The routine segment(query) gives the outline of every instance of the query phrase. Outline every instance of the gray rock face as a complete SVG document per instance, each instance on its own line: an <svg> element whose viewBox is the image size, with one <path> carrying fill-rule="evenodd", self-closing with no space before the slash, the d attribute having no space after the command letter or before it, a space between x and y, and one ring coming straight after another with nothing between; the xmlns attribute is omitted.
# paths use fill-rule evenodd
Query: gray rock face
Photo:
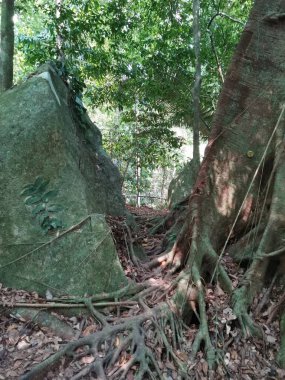
<svg viewBox="0 0 285 380"><path fill-rule="evenodd" d="M101 214L121 215L125 212L123 200L120 189L120 176L118 171L102 148L100 132L85 113L77 112L71 99L69 90L50 65L43 65L38 72L24 83L8 91L0 96L0 281L9 286L44 292L49 288L52 292L82 295L86 293L114 290L126 284L126 279L119 263L109 228ZM62 233L88 216L92 215L82 224L67 233Z"/></svg>
<svg viewBox="0 0 285 380"><path fill-rule="evenodd" d="M192 165L190 160L184 166L175 178L173 178L169 185L168 192L168 204L170 208L184 199L188 195L190 194L195 181L193 174Z"/></svg>

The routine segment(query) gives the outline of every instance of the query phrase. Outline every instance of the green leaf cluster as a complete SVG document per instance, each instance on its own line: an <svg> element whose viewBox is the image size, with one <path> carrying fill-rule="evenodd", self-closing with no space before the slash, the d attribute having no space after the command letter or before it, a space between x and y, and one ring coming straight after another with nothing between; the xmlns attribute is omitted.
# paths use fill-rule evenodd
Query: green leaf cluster
<svg viewBox="0 0 285 380"><path fill-rule="evenodd" d="M58 212L63 211L63 207L61 205L50 202L55 199L58 194L58 190L47 190L50 181L40 176L35 179L34 183L32 183L25 185L20 195L25 196L24 203L27 206L31 208L32 216L36 218L42 230L46 233L55 231L59 229L63 228L63 224L61 220L54 215Z"/></svg>

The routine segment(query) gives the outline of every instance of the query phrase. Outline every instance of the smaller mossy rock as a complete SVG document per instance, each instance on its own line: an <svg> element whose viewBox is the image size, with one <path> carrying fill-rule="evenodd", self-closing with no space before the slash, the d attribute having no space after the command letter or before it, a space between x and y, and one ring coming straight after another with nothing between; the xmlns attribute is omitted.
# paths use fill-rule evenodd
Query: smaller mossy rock
<svg viewBox="0 0 285 380"><path fill-rule="evenodd" d="M108 226L100 214L123 215L125 211L124 201L121 193L121 178L118 170L103 149L100 131L90 120L84 109L77 106L74 96L52 65L45 64L25 82L0 95L0 281L6 286L38 291L42 294L48 289L53 292L81 295L117 289L125 284L126 280L116 254ZM70 233L62 234L88 216L93 215L83 227ZM58 233L61 237L50 243Z"/></svg>
<svg viewBox="0 0 285 380"><path fill-rule="evenodd" d="M71 340L75 338L75 330L69 325L54 314L48 312L42 309L18 307L13 308L13 315L17 315L18 318L24 319L27 324L31 323L40 327L48 330L64 340ZM9 315L10 317L11 310L7 309Z"/></svg>
<svg viewBox="0 0 285 380"><path fill-rule="evenodd" d="M171 208L176 204L180 202L191 193L192 187L194 186L195 178L193 174L192 161L188 161L179 172L177 176L171 180L168 190L168 195L167 199L169 208Z"/></svg>

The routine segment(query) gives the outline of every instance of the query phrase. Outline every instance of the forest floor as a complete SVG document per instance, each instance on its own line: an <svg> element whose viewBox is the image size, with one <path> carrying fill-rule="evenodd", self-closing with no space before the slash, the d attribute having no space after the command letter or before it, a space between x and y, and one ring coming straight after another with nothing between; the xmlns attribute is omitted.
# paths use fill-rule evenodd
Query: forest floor
<svg viewBox="0 0 285 380"><path fill-rule="evenodd" d="M234 379L238 380L267 379L285 379L285 371L279 368L275 361L276 356L279 349L279 324L276 320L268 326L267 318L278 299L279 291L277 287L274 291L275 297L271 298L259 314L253 316L256 322L262 327L264 332L263 339L243 337L230 305L230 297L217 285L206 286L207 315L212 342L218 354L218 363L214 372L209 370L203 351L199 351L195 358L190 356L191 345L198 330L198 325L194 323L184 327L181 344L175 353L186 366L189 379ZM70 340L86 336L99 330L100 326L93 318L85 314L67 317L53 311L53 314L71 328L74 333L74 337L68 340L60 337L52 330L39 324L32 320L26 320L14 312L14 306L18 303L32 303L43 304L39 311L46 309L47 299L41 298L39 294L4 288L0 283L0 380L12 379L18 379L21 375L59 350ZM164 279L165 273L158 268L151 271L133 264L130 259L127 241L129 237L126 232L123 218L115 217L108 217L122 265L124 269L126 276L138 283L149 281L157 284L162 282L170 284L173 278ZM146 254L151 258L160 251L163 234L150 235L149 231L157 217L161 217L167 215L167 210L158 211L147 207L136 208L128 207L140 227L135 231L131 231L132 237L132 244L143 246ZM58 366L46 374L42 379L75 379L78 372L95 360L91 354L85 355L83 350L76 360L68 361L63 357ZM178 374L177 369L171 360L165 355L163 345L152 345L151 335L147 344L155 353L159 367L164 375L165 380L177 380L181 378ZM138 314L140 310L138 306L131 304L125 307L107 307L101 311L113 324L118 319ZM236 288L244 273L243 269L238 267L229 256L225 255L223 263ZM150 308L158 299L153 293L145 299ZM137 369L135 363L128 373L127 380L133 380ZM262 293L254 300L253 309L258 305L266 292L265 288ZM120 360L119 365L123 365L127 358L125 353ZM90 374L83 377L83 379L96 379ZM171 291L166 294L171 297ZM166 333L171 334L171 330Z"/></svg>

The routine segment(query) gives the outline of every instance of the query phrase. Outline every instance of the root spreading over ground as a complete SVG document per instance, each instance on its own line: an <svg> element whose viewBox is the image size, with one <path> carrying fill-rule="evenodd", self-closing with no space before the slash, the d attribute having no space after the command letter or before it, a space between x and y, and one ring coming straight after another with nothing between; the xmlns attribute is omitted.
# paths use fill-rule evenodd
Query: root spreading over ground
<svg viewBox="0 0 285 380"><path fill-rule="evenodd" d="M130 285L111 294L101 294L88 298L65 298L45 300L34 294L1 288L2 309L1 318L0 366L3 379L86 379L220 379L283 378L285 373L276 362L277 354L280 350L280 338L279 318L284 307L284 296L277 275L254 297L250 309L246 308L245 325L241 325L239 315L233 305L232 295L245 291L244 276L246 269L238 263L227 253L219 260L209 247L203 263L218 269L218 281L210 281L213 273L203 270L203 277L197 261L184 264L182 271L167 270L169 256L154 256L164 237L162 232L149 236L149 230L159 223L157 213L148 208L131 209L139 227L135 229L128 227L122 218L110 218L109 220L125 272L130 279ZM259 335L245 334L246 326L258 326ZM60 314L65 310L74 310L80 309L81 313L67 317ZM139 243L144 247L145 257L136 256L136 247ZM46 322L48 318L40 318L41 314L52 310L53 321ZM26 310L37 310L30 318L22 311ZM280 326L284 333L284 319ZM60 330L63 336L58 336Z"/></svg>

